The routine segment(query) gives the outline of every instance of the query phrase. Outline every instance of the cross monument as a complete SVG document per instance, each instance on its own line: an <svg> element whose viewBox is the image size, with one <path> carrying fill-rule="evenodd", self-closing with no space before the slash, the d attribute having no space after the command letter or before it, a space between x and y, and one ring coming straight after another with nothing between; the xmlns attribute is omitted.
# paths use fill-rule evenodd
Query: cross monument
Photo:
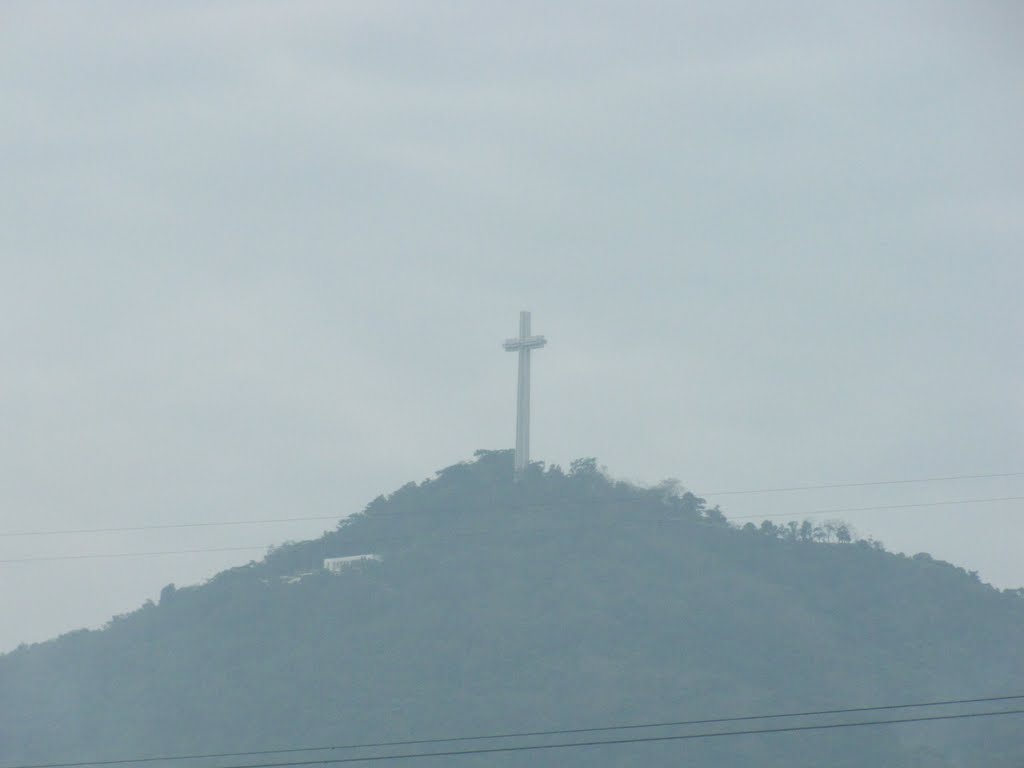
<svg viewBox="0 0 1024 768"><path fill-rule="evenodd" d="M516 480L521 479L529 463L530 392L530 350L542 348L547 343L544 336L531 336L530 311L520 311L519 337L506 340L503 345L505 350L518 352L517 416L516 427L516 440L514 466Z"/></svg>

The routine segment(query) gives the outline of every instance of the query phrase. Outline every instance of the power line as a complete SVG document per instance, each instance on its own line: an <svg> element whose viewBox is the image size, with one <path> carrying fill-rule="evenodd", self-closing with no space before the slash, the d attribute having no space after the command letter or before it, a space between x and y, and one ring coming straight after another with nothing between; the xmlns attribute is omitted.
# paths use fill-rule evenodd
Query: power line
<svg viewBox="0 0 1024 768"><path fill-rule="evenodd" d="M51 556L5 559L0 559L0 564L9 564L69 560L78 560L159 556L185 554L263 550L267 549L268 545L249 546L172 550L144 552L132 552L97 554Z"/></svg>
<svg viewBox="0 0 1024 768"><path fill-rule="evenodd" d="M21 537L126 532L186 528L233 526L324 520L340 520L342 516L338 515L322 515L250 520L213 521L203 522L178 523L78 529L45 530L0 532L0 537Z"/></svg>
<svg viewBox="0 0 1024 768"><path fill-rule="evenodd" d="M453 737L440 737L393 741L229 752L152 756L132 758L55 763L44 763L10 766L3 768L83 768L87 766L100 766L207 759L336 750L348 750L501 739L521 738L628 730L691 726L773 719L813 717L919 708L927 708L1017 700L1024 699L1024 694L1007 695L845 708L671 721L666 721L567 729L509 732Z"/></svg>
<svg viewBox="0 0 1024 768"><path fill-rule="evenodd" d="M974 504L1024 500L1024 496L1009 496L1007 497L995 497L864 507L839 508L801 512L760 514L726 517L728 521L793 517L803 517L823 515L954 505ZM0 565L44 562L161 556L184 554L226 552L267 549L270 545L171 550L144 552L99 553L93 554L45 556L35 557L0 559ZM638 519L626 519L603 525L614 525L659 522L684 522L687 518L674 517L657 519L650 518ZM457 531L459 535L467 536L480 535L490 535L491 531ZM404 537L389 537L389 541L404 540Z"/></svg>
<svg viewBox="0 0 1024 768"><path fill-rule="evenodd" d="M754 735L759 735L891 725L937 721L945 721L1024 714L1024 709L968 713L882 720L782 727L766 729L754 729L687 734L586 741L536 745L520 745L435 752L403 753L398 754L269 763L233 764L224 768L299 768L303 766L414 759L443 756L449 757L479 754L507 753L658 742L666 742Z"/></svg>
<svg viewBox="0 0 1024 768"><path fill-rule="evenodd" d="M996 497L916 503L828 509L789 513L759 514L736 516L726 516L729 521L736 520L782 517L800 517L816 515L888 510L964 504L991 503L998 502L1024 500L1024 496L1010 496L1008 497Z"/></svg>
<svg viewBox="0 0 1024 768"><path fill-rule="evenodd" d="M229 520L89 528L16 531L0 531L0 538L42 536L98 534L170 529L251 525L327 520L339 520L344 516L338 515L318 515L246 520ZM753 489L715 491L697 495L710 496L739 495L859 487L975 479L985 479L1024 476L1024 472L1000 473L876 481ZM826 511L822 511L805 514L820 514Z"/></svg>
<svg viewBox="0 0 1024 768"><path fill-rule="evenodd" d="M1024 476L1024 472L1019 472L981 474L909 479L904 479L843 483L753 489L712 491L701 495L705 496L714 496L771 493L843 488L937 482L976 479L985 479Z"/></svg>
<svg viewBox="0 0 1024 768"><path fill-rule="evenodd" d="M802 517L835 514L955 505L1002 502L1024 500L1024 496L1008 496L916 503L862 507L823 509L802 512L757 514L738 516L726 516L727 521L790 517ZM158 556L195 553L239 551L266 548L270 545L261 546L173 550L150 552L53 556L7 559L0 559L0 564L25 563L29 562ZM687 518L664 518L662 519L625 519L612 524L622 524L656 522L678 522ZM458 531L458 535L489 535L490 531ZM389 540L398 540L403 537L389 537Z"/></svg>

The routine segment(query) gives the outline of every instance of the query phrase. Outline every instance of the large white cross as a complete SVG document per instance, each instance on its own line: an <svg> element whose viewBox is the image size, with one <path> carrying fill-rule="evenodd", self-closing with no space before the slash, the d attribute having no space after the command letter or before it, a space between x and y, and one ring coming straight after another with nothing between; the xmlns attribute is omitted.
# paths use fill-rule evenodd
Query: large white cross
<svg viewBox="0 0 1024 768"><path fill-rule="evenodd" d="M543 336L531 336L530 311L520 311L520 320L519 337L506 340L503 345L505 350L518 352L517 418L516 425L516 441L514 465L516 480L521 479L529 463L530 392L530 356L531 350L543 347L547 342Z"/></svg>

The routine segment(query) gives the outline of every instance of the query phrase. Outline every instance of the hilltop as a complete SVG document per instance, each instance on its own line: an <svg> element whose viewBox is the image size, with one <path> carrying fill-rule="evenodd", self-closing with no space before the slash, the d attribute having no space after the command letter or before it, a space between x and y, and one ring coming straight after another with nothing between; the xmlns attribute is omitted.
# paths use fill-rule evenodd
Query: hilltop
<svg viewBox="0 0 1024 768"><path fill-rule="evenodd" d="M225 571L200 586L164 588L159 601L112 620L103 630L74 632L0 657L0 764L227 751L699 718L1017 693L1024 687L1024 599L981 583L974 574L926 556L898 556L869 541L855 541L845 526L732 526L724 513L669 481L651 489L612 480L589 458L566 470L534 464L522 483L513 483L510 451L480 451L475 458L377 499L319 539L277 546L263 560ZM1017 716L986 720L462 758L464 765L652 766L1020 766L1024 754ZM341 563L337 573L323 569L324 558L374 556Z"/></svg>

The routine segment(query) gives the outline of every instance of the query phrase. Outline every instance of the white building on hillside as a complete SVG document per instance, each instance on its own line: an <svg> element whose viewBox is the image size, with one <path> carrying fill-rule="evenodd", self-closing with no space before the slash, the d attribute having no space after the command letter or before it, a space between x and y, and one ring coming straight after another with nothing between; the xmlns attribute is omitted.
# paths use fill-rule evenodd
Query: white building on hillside
<svg viewBox="0 0 1024 768"><path fill-rule="evenodd" d="M383 559L377 554L362 554L352 556L325 558L323 562L323 568L330 572L337 573L352 565L362 562L379 562Z"/></svg>

